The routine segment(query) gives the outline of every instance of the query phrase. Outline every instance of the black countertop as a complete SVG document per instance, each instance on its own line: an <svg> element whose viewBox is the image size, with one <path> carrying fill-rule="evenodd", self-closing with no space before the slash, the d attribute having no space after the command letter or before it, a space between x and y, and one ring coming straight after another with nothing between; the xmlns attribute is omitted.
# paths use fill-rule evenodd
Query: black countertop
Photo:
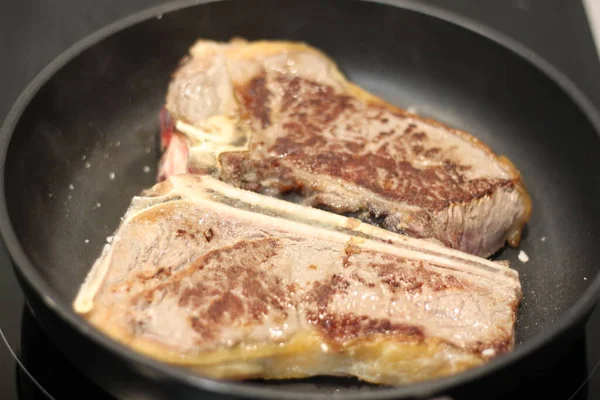
<svg viewBox="0 0 600 400"><path fill-rule="evenodd" d="M53 2L34 0L25 0L17 2L4 1L0 15L0 119L4 117L19 94L40 70L60 53L82 38L111 22L145 8L165 2L161 0L64 0ZM437 5L500 31L519 41L563 72L600 108L600 65L584 9L581 1L543 0L428 0L430 4ZM70 398L103 399L107 396L81 377L50 343L33 318L23 306L23 297L10 266L4 247L0 243L0 325L12 347L17 350L33 374L57 399ZM596 309L588 325L585 336L575 344L567 357L559 362L557 367L528 385L535 398L568 399L590 374L600 358L600 343L596 340L600 335L600 310ZM0 398L8 400L19 399L44 399L43 395L17 367L6 348L0 344ZM600 399L600 372L597 372L573 399ZM514 398L532 398L521 389L509 397ZM70 386L61 385L61 380Z"/></svg>

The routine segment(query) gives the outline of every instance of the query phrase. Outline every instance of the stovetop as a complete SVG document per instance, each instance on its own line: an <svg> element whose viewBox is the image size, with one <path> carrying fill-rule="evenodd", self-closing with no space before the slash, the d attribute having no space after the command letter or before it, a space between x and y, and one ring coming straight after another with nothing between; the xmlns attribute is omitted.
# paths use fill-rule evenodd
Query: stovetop
<svg viewBox="0 0 600 400"><path fill-rule="evenodd" d="M600 65L588 19L588 15L597 15L594 25L600 38L600 1L595 0L501 0L429 0L428 3L437 5L492 27L518 40L549 61L573 80L600 109ZM5 115L22 89L43 67L61 52L83 37L109 23L143 8L164 2L164 0L105 0L98 2L91 0L63 0L56 2L37 0L23 0L5 5L0 13L0 50L2 54L0 65L0 118ZM12 350L0 343L0 400L47 400L46 391L58 400L67 398L99 400L110 399L109 395L86 378L72 365L49 340L27 307L13 272L4 246L0 242L0 326ZM549 366L546 372L527 377L504 397L509 399L538 398L569 400L583 400L600 399L600 368L593 374L600 359L600 308L596 308L587 326L585 334L573 346L564 358L556 360L556 366ZM17 354L28 373L18 366L10 352ZM44 388L38 389L29 374ZM588 4L587 14L583 2Z"/></svg>

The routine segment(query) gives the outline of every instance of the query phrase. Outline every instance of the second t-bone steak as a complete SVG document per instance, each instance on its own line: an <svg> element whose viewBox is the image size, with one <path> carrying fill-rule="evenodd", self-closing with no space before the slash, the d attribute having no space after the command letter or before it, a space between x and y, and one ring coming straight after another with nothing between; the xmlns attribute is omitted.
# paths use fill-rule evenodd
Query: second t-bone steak
<svg viewBox="0 0 600 400"><path fill-rule="evenodd" d="M163 117L162 143L165 150L160 166L159 179L186 172L210 173L235 186L264 194L296 200L306 205L353 217L389 230L419 238L435 238L448 246L481 256L489 256L508 243L517 246L530 214L530 199L518 170L505 158L497 155L473 136L395 107L372 95L346 80L332 60L318 50L300 43L266 41L250 42L237 39L227 43L198 41L175 73L169 87Z"/></svg>
<svg viewBox="0 0 600 400"><path fill-rule="evenodd" d="M495 262L454 250L428 240L410 238L339 215L239 189L206 175L187 174L172 177L134 198L112 240L91 268L73 304L74 309L98 329L130 348L164 362L193 369L202 375L223 379L284 379L328 375L354 376L377 384L398 385L455 374L482 365L513 349L515 320L522 293L518 273L502 263Z"/></svg>

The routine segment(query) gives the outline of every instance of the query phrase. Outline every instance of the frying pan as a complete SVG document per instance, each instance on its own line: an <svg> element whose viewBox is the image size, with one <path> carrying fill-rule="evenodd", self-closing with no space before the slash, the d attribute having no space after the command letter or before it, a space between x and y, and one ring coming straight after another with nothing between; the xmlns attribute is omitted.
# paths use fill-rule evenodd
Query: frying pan
<svg viewBox="0 0 600 400"><path fill-rule="evenodd" d="M330 1L235 0L218 2L198 1L162 5L113 24L74 46L48 66L22 94L4 122L0 139L0 227L29 306L51 339L88 376L117 397L181 399L208 394L212 397L317 398L339 394L349 398L424 398L446 394L457 396L472 391L492 398L521 376L542 373L581 332L600 291L598 250L600 246L600 157L600 115L572 83L550 65L519 44L474 23L417 2L401 1ZM172 71L197 37L226 41L232 37L301 40L318 47L334 58L351 80L400 107L414 107L417 113L473 133L497 152L508 156L520 169L533 199L533 214L520 249L506 249L495 257L508 260L520 273L524 294L517 323L515 351L480 367L455 376L398 388L379 387L348 379L326 377L285 382L221 382L202 378L184 369L159 363L133 352L96 331L71 310L71 301L108 236L112 234L132 197L153 184L158 156L158 116ZM516 258L521 249L531 258L526 264Z"/></svg>

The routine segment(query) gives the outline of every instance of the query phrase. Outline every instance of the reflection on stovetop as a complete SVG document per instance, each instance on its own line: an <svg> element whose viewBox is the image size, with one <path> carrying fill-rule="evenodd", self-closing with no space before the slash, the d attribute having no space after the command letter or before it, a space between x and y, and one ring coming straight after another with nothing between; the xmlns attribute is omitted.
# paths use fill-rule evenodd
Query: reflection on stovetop
<svg viewBox="0 0 600 400"><path fill-rule="evenodd" d="M113 398L78 371L51 342L28 308L24 306L21 325L20 347L18 351L19 357L27 369L37 380L56 400L67 399L105 400ZM583 386L576 396L571 397L586 379L588 375L588 364L586 358L586 342L584 336L575 343L570 352L545 374L536 380L531 380L531 377L525 377L508 393L503 398L514 400L523 399L542 399L583 400L588 399L587 385ZM19 400L46 400L45 396L21 369L15 368ZM485 398L492 398L491 393L487 393Z"/></svg>
<svg viewBox="0 0 600 400"><path fill-rule="evenodd" d="M57 400L70 399L104 400L113 398L92 382L74 367L50 340L26 305L23 310L21 325L20 347L17 354L25 367L44 389ZM16 373L17 385L20 400L46 400L47 398L22 370L18 368Z"/></svg>

